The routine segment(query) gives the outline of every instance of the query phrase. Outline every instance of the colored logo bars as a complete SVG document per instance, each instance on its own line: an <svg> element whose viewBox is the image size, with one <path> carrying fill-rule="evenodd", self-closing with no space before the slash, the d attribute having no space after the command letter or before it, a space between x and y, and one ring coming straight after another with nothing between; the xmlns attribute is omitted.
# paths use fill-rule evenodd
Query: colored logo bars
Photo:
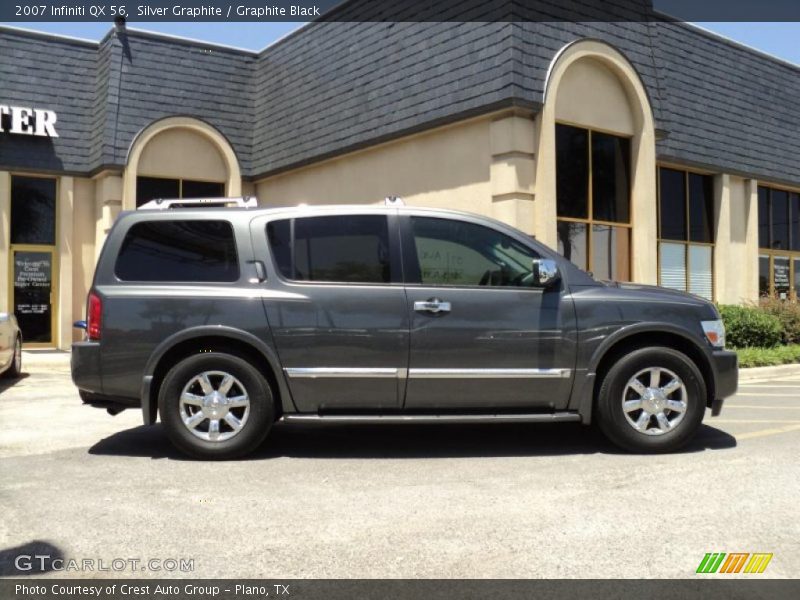
<svg viewBox="0 0 800 600"><path fill-rule="evenodd" d="M728 554L724 553L706 553L704 557L697 568L696 573L701 573L705 574L714 573L721 573L730 574L743 572L750 574L763 573L766 569L773 556L773 553L732 553Z"/></svg>

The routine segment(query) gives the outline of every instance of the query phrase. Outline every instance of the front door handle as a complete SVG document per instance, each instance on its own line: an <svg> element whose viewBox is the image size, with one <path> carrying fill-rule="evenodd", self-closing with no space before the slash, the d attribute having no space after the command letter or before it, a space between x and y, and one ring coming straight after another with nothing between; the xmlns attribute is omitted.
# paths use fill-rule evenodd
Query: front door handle
<svg viewBox="0 0 800 600"><path fill-rule="evenodd" d="M428 312L434 314L442 313L451 311L451 303L443 301L437 298L433 298L425 301L414 301L414 310L418 312Z"/></svg>

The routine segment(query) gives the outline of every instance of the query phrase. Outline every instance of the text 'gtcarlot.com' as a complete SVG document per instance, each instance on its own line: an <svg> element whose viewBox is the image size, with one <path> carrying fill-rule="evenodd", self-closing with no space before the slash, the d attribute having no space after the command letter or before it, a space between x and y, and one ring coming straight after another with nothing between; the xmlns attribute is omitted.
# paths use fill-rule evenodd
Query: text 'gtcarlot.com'
<svg viewBox="0 0 800 600"><path fill-rule="evenodd" d="M153 558L149 559L133 558L114 558L110 560L104 559L85 558L81 559L53 557L45 554L33 555L24 554L16 556L14 564L17 570L21 572L48 572L53 571L76 572L92 571L105 572L132 572L143 571L194 572L194 559L174 558Z"/></svg>

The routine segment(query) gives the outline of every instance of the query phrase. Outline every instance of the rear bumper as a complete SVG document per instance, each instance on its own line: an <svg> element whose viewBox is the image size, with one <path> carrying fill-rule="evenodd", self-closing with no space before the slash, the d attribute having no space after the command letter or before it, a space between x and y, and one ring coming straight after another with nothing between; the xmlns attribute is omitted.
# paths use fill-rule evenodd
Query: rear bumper
<svg viewBox="0 0 800 600"><path fill-rule="evenodd" d="M720 413L724 399L736 393L738 386L738 358L735 352L722 350L713 352L713 367L715 374L714 396L711 404L712 412L712 416L716 416Z"/></svg>
<svg viewBox="0 0 800 600"><path fill-rule="evenodd" d="M75 385L81 390L95 394L102 394L102 381L100 363L100 344L96 342L83 341L73 343L71 355L71 369L72 379Z"/></svg>
<svg viewBox="0 0 800 600"><path fill-rule="evenodd" d="M83 403L98 408L106 409L112 414L116 414L128 408L140 407L140 400L136 398L124 398L113 396L108 396L103 393L101 364L100 359L100 344L96 342L83 341L72 344L71 363L71 369L72 379L78 390Z"/></svg>

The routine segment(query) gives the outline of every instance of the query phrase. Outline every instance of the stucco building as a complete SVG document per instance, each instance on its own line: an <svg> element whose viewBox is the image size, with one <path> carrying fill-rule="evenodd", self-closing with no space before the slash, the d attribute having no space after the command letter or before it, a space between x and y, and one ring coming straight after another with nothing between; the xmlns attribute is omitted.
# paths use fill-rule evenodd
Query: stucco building
<svg viewBox="0 0 800 600"><path fill-rule="evenodd" d="M311 23L258 53L122 28L97 43L0 27L0 311L15 310L29 344L67 348L75 336L71 322L82 317L96 257L116 215L152 198L255 194L263 206L381 202L386 195L401 195L407 204L457 208L493 216L537 237L598 276L681 288L726 304L757 300L760 292L795 298L800 282L800 68L692 26L656 16L642 21L596 23L568 22Z"/></svg>

